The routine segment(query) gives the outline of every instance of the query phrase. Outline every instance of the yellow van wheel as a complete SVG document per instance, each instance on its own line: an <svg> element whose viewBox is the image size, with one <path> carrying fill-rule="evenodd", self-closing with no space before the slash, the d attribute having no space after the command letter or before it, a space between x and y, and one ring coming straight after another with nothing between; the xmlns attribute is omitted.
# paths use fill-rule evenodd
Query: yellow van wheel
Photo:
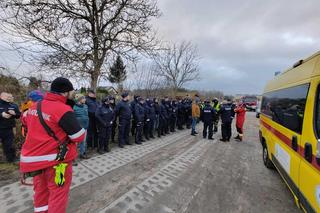
<svg viewBox="0 0 320 213"><path fill-rule="evenodd" d="M264 164L268 169L274 169L274 166L272 162L269 157L267 146L264 144L263 147L262 155Z"/></svg>

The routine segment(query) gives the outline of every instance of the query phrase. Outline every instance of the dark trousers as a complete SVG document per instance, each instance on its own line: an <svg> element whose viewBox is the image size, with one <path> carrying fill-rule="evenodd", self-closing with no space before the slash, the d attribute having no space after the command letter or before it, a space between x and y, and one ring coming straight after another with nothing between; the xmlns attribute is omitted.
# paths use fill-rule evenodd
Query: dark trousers
<svg viewBox="0 0 320 213"><path fill-rule="evenodd" d="M89 126L87 132L87 140L86 140L88 148L89 147L94 148L98 147L98 134L96 122L96 118L94 113L89 113Z"/></svg>
<svg viewBox="0 0 320 213"><path fill-rule="evenodd" d="M159 118L159 121L157 131L158 137L162 137L161 136L163 132L163 119Z"/></svg>
<svg viewBox="0 0 320 213"><path fill-rule="evenodd" d="M118 137L119 145L123 145L122 146L126 144L129 144L129 140L130 126L130 121L125 121L126 120L122 121L119 121L119 124L118 129L119 129L118 133Z"/></svg>
<svg viewBox="0 0 320 213"><path fill-rule="evenodd" d="M166 119L162 118L160 118L159 127L161 136L162 134L163 136L166 132L165 129L167 125Z"/></svg>
<svg viewBox="0 0 320 213"><path fill-rule="evenodd" d="M136 131L136 122L133 118L131 128L131 135L134 136Z"/></svg>
<svg viewBox="0 0 320 213"><path fill-rule="evenodd" d="M213 122L204 122L203 137L204 138L208 137L207 136L207 132L209 129L209 133L208 138L212 138L213 136Z"/></svg>
<svg viewBox="0 0 320 213"><path fill-rule="evenodd" d="M13 144L14 138L13 129L11 128L7 129L0 129L0 141L2 142L3 150L4 153L8 162L13 162L15 159L15 148Z"/></svg>
<svg viewBox="0 0 320 213"><path fill-rule="evenodd" d="M164 119L163 127L164 131L165 134L169 134L169 118L165 118L167 119Z"/></svg>
<svg viewBox="0 0 320 213"><path fill-rule="evenodd" d="M183 116L179 116L178 114L177 121L177 126L179 130L183 129Z"/></svg>
<svg viewBox="0 0 320 213"><path fill-rule="evenodd" d="M192 117L191 116L187 116L186 119L186 128L189 129L191 128L192 121Z"/></svg>
<svg viewBox="0 0 320 213"><path fill-rule="evenodd" d="M141 143L142 141L142 137L143 129L144 127L143 122L137 122L136 129L135 139L135 143Z"/></svg>
<svg viewBox="0 0 320 213"><path fill-rule="evenodd" d="M171 116L170 121L170 131L173 132L174 132L176 127L176 123L177 117L175 116Z"/></svg>
<svg viewBox="0 0 320 213"><path fill-rule="evenodd" d="M117 125L116 121L115 120L112 126L111 141L114 142L115 141L115 137Z"/></svg>
<svg viewBox="0 0 320 213"><path fill-rule="evenodd" d="M219 119L215 119L217 120L214 120L214 132L217 132L218 131L218 127Z"/></svg>
<svg viewBox="0 0 320 213"><path fill-rule="evenodd" d="M146 121L144 124L144 135L147 140L149 140L150 134L151 125L151 121Z"/></svg>
<svg viewBox="0 0 320 213"><path fill-rule="evenodd" d="M112 126L108 126L110 127L99 127L99 147L98 149L102 151L102 150L107 151L109 151L109 141L111 134L112 130Z"/></svg>
<svg viewBox="0 0 320 213"><path fill-rule="evenodd" d="M221 124L222 135L222 139L225 140L230 140L232 132L231 131L231 126L232 122L225 122Z"/></svg>
<svg viewBox="0 0 320 213"><path fill-rule="evenodd" d="M153 139L154 135L153 134L154 130L155 120L151 119L150 120L150 127L148 131L148 132L149 137L152 137Z"/></svg>

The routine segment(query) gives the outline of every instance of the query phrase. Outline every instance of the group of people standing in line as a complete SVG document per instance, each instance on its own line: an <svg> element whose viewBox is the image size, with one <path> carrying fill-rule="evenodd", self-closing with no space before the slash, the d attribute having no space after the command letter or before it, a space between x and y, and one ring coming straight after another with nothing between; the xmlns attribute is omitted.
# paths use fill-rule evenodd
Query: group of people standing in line
<svg viewBox="0 0 320 213"><path fill-rule="evenodd" d="M121 95L122 100L116 103L114 96L108 96L99 103L94 91L89 91L87 96L80 94L75 95L73 85L68 79L60 77L52 82L50 90L44 94L39 91L29 92L28 99L20 108L13 102L12 94L3 92L0 96L0 139L3 145L5 154L9 162L15 162L15 150L13 145L15 120L21 118L22 128L22 133L25 138L21 151L20 160L21 183L26 184L27 177L33 177L34 197L34 212L66 212L68 197L72 179L72 165L77 156L79 146L80 158L87 159L87 148L96 149L101 154L110 151L109 140L114 141L116 129L118 127L118 145L121 149L126 145L132 145L129 139L130 132L134 135L135 143L139 144L156 136L161 137L184 128L191 129L191 135L197 135L196 126L200 119L204 122L203 138L207 138L207 130L209 129L208 139L213 139L213 134L218 131L218 123L221 118L222 141L227 142L231 139L231 126L233 118L237 113L237 120L236 124L238 133L237 140L241 141L243 136L243 124L245 116L245 104L234 105L230 100L219 103L218 99L210 100L208 99L202 103L198 97L173 100L167 97L161 99L153 98L143 98L136 95L131 103L129 93L125 92Z"/></svg>

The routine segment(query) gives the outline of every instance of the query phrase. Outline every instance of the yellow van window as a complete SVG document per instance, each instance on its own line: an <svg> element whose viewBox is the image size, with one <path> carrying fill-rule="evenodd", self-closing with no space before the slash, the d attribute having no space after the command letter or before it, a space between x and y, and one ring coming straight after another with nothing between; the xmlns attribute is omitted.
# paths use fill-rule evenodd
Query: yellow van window
<svg viewBox="0 0 320 213"><path fill-rule="evenodd" d="M309 84L301 85L289 88L279 90L267 93L263 95L261 109L261 113L270 117L274 121L287 128L298 133L301 133L302 129L306 100L309 88Z"/></svg>

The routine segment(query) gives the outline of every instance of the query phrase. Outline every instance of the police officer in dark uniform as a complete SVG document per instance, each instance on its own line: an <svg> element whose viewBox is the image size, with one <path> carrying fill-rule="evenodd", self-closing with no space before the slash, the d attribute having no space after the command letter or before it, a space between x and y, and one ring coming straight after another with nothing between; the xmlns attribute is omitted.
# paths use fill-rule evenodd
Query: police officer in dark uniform
<svg viewBox="0 0 320 213"><path fill-rule="evenodd" d="M144 142L142 138L143 129L145 118L145 109L143 105L144 105L144 101L142 97L137 98L138 102L139 103L135 104L135 118L136 126L135 143L137 144L141 144L141 142Z"/></svg>
<svg viewBox="0 0 320 213"><path fill-rule="evenodd" d="M115 113L110 104L110 99L111 101L112 97L107 97L102 100L102 104L98 107L95 114L97 119L97 123L99 134L99 144L98 153L102 154L105 152L110 152L109 144L109 140L112 132L112 128L115 117Z"/></svg>
<svg viewBox="0 0 320 213"><path fill-rule="evenodd" d="M231 137L232 131L231 129L232 121L235 115L234 108L235 110L235 106L232 103L230 99L227 100L227 101L222 104L220 109L221 123L222 121L221 127L222 133L222 137L220 140L220 141L225 142L229 142Z"/></svg>
<svg viewBox="0 0 320 213"><path fill-rule="evenodd" d="M162 119L160 117L161 112L161 108L157 98L154 98L154 108L156 117L155 124L155 128L157 132L157 135L160 139L161 135L162 125L163 125L162 123Z"/></svg>
<svg viewBox="0 0 320 213"><path fill-rule="evenodd" d="M185 104L185 116L186 128L189 129L191 128L192 116L192 101L190 99L186 99Z"/></svg>
<svg viewBox="0 0 320 213"><path fill-rule="evenodd" d="M171 102L167 96L165 99L165 107L168 115L167 120L167 124L165 130L166 134L170 134L171 125L172 119L171 120L172 112L172 107Z"/></svg>
<svg viewBox="0 0 320 213"><path fill-rule="evenodd" d="M178 130L182 130L184 129L183 127L184 113L184 109L183 104L181 98L178 102L177 107L177 124Z"/></svg>
<svg viewBox="0 0 320 213"><path fill-rule="evenodd" d="M209 100L205 100L204 104L205 104L202 110L201 111L200 118L202 121L204 125L203 134L203 138L207 138L207 132L209 128L209 133L208 138L209 140L213 140L213 125L214 117L216 116L216 112L212 106L211 107L210 102Z"/></svg>
<svg viewBox="0 0 320 213"><path fill-rule="evenodd" d="M132 145L129 141L130 125L132 113L131 108L128 102L130 98L128 93L126 92L125 92L120 96L122 96L122 100L116 105L115 112L116 116L119 116L119 123L118 127L119 131L118 134L119 146L120 148L124 148L124 145Z"/></svg>
<svg viewBox="0 0 320 213"><path fill-rule="evenodd" d="M8 162L14 162L15 160L15 150L13 142L14 142L14 136L13 129L16 126L15 119L18 119L20 116L20 112L16 104L10 103L10 99L11 95L10 93L2 92L0 95L0 142L2 142L3 150L4 148L4 153Z"/></svg>
<svg viewBox="0 0 320 213"><path fill-rule="evenodd" d="M167 134L168 124L168 115L165 104L165 99L161 99L160 110L160 115L161 131L160 129L161 135L165 136L163 135Z"/></svg>
<svg viewBox="0 0 320 213"><path fill-rule="evenodd" d="M151 126L151 121L150 123L151 117L150 119L151 115L151 108L148 104L148 102L151 100L147 99L146 100L143 105L145 112L145 116L143 132L146 140L150 140L149 134Z"/></svg>
<svg viewBox="0 0 320 213"><path fill-rule="evenodd" d="M88 147L93 148L97 148L98 146L98 133L97 129L95 113L98 106L99 105L96 99L96 94L94 90L90 90L88 91L88 95L86 98L86 104L88 107L89 122L89 126L87 132L87 143Z"/></svg>
<svg viewBox="0 0 320 213"><path fill-rule="evenodd" d="M138 95L134 95L134 99L130 104L131 109L132 113L132 118L131 133L133 137L135 134L136 123L135 120L135 106L138 102L138 98L141 96Z"/></svg>
<svg viewBox="0 0 320 213"><path fill-rule="evenodd" d="M117 125L117 121L115 118L112 125L111 141L113 143L115 143L115 136ZM110 106L114 111L115 109L116 104L115 101L115 97L113 96L109 96L110 100L109 99L110 105Z"/></svg>
<svg viewBox="0 0 320 213"><path fill-rule="evenodd" d="M149 137L153 139L156 137L154 137L154 133L155 127L154 129L156 118L156 113L153 101L151 100L153 99L148 99L147 102L148 105L150 110L150 127L148 133Z"/></svg>
<svg viewBox="0 0 320 213"><path fill-rule="evenodd" d="M170 130L171 132L175 132L177 119L177 113L178 109L176 100L173 100L171 103L171 109L172 107L170 118Z"/></svg>

